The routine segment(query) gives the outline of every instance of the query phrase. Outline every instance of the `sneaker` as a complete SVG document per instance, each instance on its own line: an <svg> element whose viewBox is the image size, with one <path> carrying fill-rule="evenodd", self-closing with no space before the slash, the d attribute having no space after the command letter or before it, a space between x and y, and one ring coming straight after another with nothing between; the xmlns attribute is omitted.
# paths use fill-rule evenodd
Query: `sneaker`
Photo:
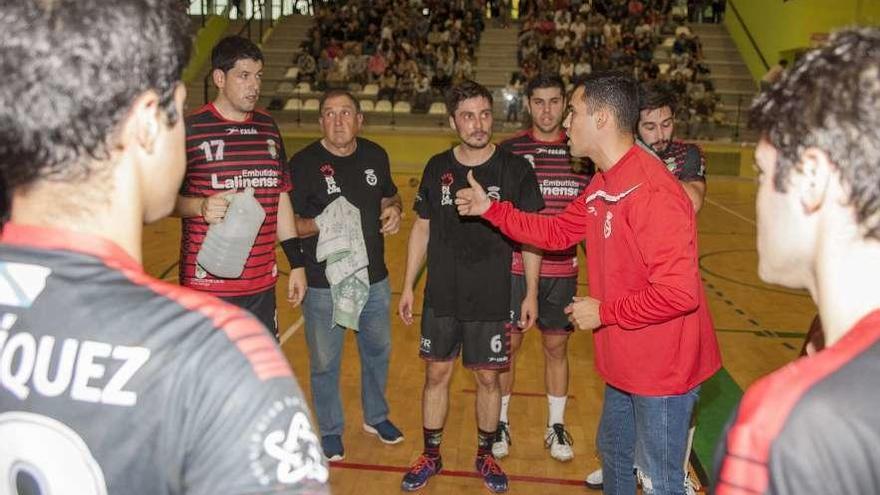
<svg viewBox="0 0 880 495"><path fill-rule="evenodd" d="M545 439L545 448L549 448L551 457L559 461L564 462L570 461L574 456L572 447L573 443L571 436L565 429L563 424L558 423L547 428Z"/></svg>
<svg viewBox="0 0 880 495"><path fill-rule="evenodd" d="M635 468L635 474L637 482L637 486L642 487L643 490L653 490L652 485L650 478L645 474L638 468Z"/></svg>
<svg viewBox="0 0 880 495"><path fill-rule="evenodd" d="M485 486L491 491L495 493L502 493L508 491L508 477L497 463L493 455L484 455L477 458L475 462L475 469L481 474Z"/></svg>
<svg viewBox="0 0 880 495"><path fill-rule="evenodd" d="M340 435L327 435L321 437L321 444L325 457L330 461L340 461L344 459L344 448Z"/></svg>
<svg viewBox="0 0 880 495"><path fill-rule="evenodd" d="M508 423L499 421L498 426L496 439L492 446L492 452L496 459L500 459L506 457L509 453L509 448L512 443Z"/></svg>
<svg viewBox="0 0 880 495"><path fill-rule="evenodd" d="M687 475L685 479L685 495L696 495L699 491L699 485L692 479L690 475Z"/></svg>
<svg viewBox="0 0 880 495"><path fill-rule="evenodd" d="M374 425L363 424L363 428L366 432L377 436L383 443L391 445L399 443L403 441L404 437L401 431L392 423L387 419Z"/></svg>
<svg viewBox="0 0 880 495"><path fill-rule="evenodd" d="M601 468L599 468L588 475L585 480L585 484L587 488L594 490L603 490L603 472Z"/></svg>
<svg viewBox="0 0 880 495"><path fill-rule="evenodd" d="M417 491L427 484L429 478L440 473L442 469L442 462L440 457L433 457L421 454L409 471L405 474L401 483L401 489L408 492Z"/></svg>

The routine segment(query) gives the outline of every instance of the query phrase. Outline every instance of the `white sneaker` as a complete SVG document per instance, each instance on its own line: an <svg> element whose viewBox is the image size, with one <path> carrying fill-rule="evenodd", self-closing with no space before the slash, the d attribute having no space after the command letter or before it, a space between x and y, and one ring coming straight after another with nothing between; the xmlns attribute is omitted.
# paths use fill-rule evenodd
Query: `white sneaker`
<svg viewBox="0 0 880 495"><path fill-rule="evenodd" d="M590 473L586 478L585 483L586 487L595 490L602 490L603 486L603 472L601 468L600 468Z"/></svg>
<svg viewBox="0 0 880 495"><path fill-rule="evenodd" d="M492 446L492 452L495 458L500 459L507 456L509 453L509 448L512 443L510 435L508 423L499 421L496 439Z"/></svg>
<svg viewBox="0 0 880 495"><path fill-rule="evenodd" d="M692 479L690 475L687 475L685 479L685 495L697 495L699 488L698 484Z"/></svg>
<svg viewBox="0 0 880 495"><path fill-rule="evenodd" d="M573 443L570 435L565 429L563 424L557 423L547 428L545 439L545 448L549 448L551 457L559 461L564 462L570 461L574 456L572 447Z"/></svg>

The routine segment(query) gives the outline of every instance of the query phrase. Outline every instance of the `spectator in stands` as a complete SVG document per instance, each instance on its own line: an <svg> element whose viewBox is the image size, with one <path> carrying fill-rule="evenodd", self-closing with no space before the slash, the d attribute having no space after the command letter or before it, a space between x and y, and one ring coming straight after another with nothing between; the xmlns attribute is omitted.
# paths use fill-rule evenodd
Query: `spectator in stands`
<svg viewBox="0 0 880 495"><path fill-rule="evenodd" d="M589 56L583 53L575 65L574 70L574 77L576 80L580 78L590 74L592 71L592 67L589 61Z"/></svg>
<svg viewBox="0 0 880 495"><path fill-rule="evenodd" d="M389 66L385 71L379 80L379 88L377 96L379 100L385 99L386 100L393 101L397 85L397 76Z"/></svg>
<svg viewBox="0 0 880 495"><path fill-rule="evenodd" d="M315 75L317 68L317 63L312 55L306 51L298 55L296 59L296 64L299 70L298 76L301 80L305 80L311 82L315 82Z"/></svg>
<svg viewBox="0 0 880 495"><path fill-rule="evenodd" d="M409 101L414 97L415 91L416 75L412 70L407 69L397 78L397 87L394 96L396 101Z"/></svg>
<svg viewBox="0 0 880 495"><path fill-rule="evenodd" d="M582 16L580 16L571 24L570 29L573 37L573 41L576 46L581 46L586 38L587 25Z"/></svg>
<svg viewBox="0 0 880 495"><path fill-rule="evenodd" d="M510 123L514 122L519 123L519 112L522 105L522 79L517 75L513 75L504 90L504 98L507 103L507 109L506 122Z"/></svg>
<svg viewBox="0 0 880 495"><path fill-rule="evenodd" d="M378 51L373 53L368 62L367 68L370 82L374 82L378 81L388 68L386 58Z"/></svg>
<svg viewBox="0 0 880 495"><path fill-rule="evenodd" d="M645 6L641 1L637 0L630 0L628 4L628 12L631 18L637 18L641 17L644 12Z"/></svg>
<svg viewBox="0 0 880 495"><path fill-rule="evenodd" d="M685 33L682 33L677 36L672 48L673 62L679 62L687 58L693 53L692 42Z"/></svg>
<svg viewBox="0 0 880 495"><path fill-rule="evenodd" d="M415 78L415 95L414 99L413 110L417 112L427 112L430 105L431 91L430 78L424 73L419 73Z"/></svg>
<svg viewBox="0 0 880 495"><path fill-rule="evenodd" d="M571 12L567 10L557 10L554 15L554 22L556 31L568 31L572 20L571 16Z"/></svg>
<svg viewBox="0 0 880 495"><path fill-rule="evenodd" d="M473 67L469 57L461 56L456 63L456 71L462 72L461 73L465 79L472 79L474 74Z"/></svg>
<svg viewBox="0 0 880 495"><path fill-rule="evenodd" d="M780 59L777 64L770 68L766 74L762 78L760 82L761 91L765 91L781 78L788 64L787 60Z"/></svg>
<svg viewBox="0 0 880 495"><path fill-rule="evenodd" d="M557 30L556 35L554 41L554 45L557 51L565 51L568 47L570 43L569 33L565 30Z"/></svg>
<svg viewBox="0 0 880 495"><path fill-rule="evenodd" d="M454 63L453 58L448 51L441 50L438 51L436 59L436 71L435 75L434 86L440 88L447 88L451 83L452 77L454 73Z"/></svg>
<svg viewBox="0 0 880 495"><path fill-rule="evenodd" d="M574 63L569 57L565 57L560 64L558 73L566 87L571 84L574 78Z"/></svg>
<svg viewBox="0 0 880 495"><path fill-rule="evenodd" d="M722 22L724 13L726 8L726 0L711 0L712 14L712 22L717 24Z"/></svg>
<svg viewBox="0 0 880 495"><path fill-rule="evenodd" d="M319 72L325 72L330 70L333 65L333 61L329 54L329 51L326 49L322 49L318 61L318 68Z"/></svg>

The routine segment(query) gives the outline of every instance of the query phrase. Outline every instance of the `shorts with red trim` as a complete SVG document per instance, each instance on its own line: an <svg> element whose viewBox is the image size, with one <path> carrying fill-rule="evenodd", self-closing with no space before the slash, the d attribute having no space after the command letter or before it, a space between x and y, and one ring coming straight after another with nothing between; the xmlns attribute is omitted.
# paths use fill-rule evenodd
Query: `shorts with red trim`
<svg viewBox="0 0 880 495"><path fill-rule="evenodd" d="M508 369L510 362L510 350L509 325L508 321L463 321L451 316L437 316L431 307L424 306L421 321L421 335L419 351L421 357L428 361L450 361L456 359L461 353L464 366L471 369Z"/></svg>
<svg viewBox="0 0 880 495"><path fill-rule="evenodd" d="M564 312L565 307L569 305L577 292L577 277L540 277L539 282L537 327L544 334L569 334L575 329ZM513 274L511 280L511 300L510 307L512 328L514 332L523 332L515 323L520 320L521 305L526 293L525 276Z"/></svg>

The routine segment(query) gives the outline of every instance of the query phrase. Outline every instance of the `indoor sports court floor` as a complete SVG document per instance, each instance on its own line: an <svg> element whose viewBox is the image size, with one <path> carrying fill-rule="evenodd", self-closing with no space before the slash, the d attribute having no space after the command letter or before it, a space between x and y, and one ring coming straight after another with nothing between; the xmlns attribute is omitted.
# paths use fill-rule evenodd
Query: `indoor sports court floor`
<svg viewBox="0 0 880 495"><path fill-rule="evenodd" d="M703 388L694 450L703 462L710 462L716 435L744 387L795 358L816 308L806 294L760 283L756 273L754 183L751 179L710 175L707 200L699 216L700 266L723 354L724 369ZM574 440L575 460L565 464L552 460L542 445L547 411L543 382L543 358L536 330L528 333L517 363L517 381L510 409L513 443L510 456L500 462L512 480L510 493L585 493L583 477L599 465L593 444L600 411L603 385L595 373L592 362L593 349L590 334L577 332L570 341L571 382L565 422ZM392 298L392 327L393 343L388 390L392 419L406 435L404 443L388 447L361 430L359 375L359 362L353 337L346 342L341 382L347 425L344 437L346 460L332 465L331 480L334 493L361 495L399 493L400 476L422 450L420 399L424 367L418 356L418 321L408 328L396 317L397 297ZM444 473L431 481L422 493L486 493L472 469L475 450L474 384L469 373L458 367L451 387L450 410L443 441ZM146 228L144 263L149 274L176 282L179 233L178 220L167 219ZM386 256L394 295L399 295L404 269L407 238L414 216L410 210L419 177L414 173L399 172L394 175L407 211L400 233L386 240ZM304 390L308 391L308 360L300 309L278 308L284 350ZM421 307L422 280L417 290L417 308ZM580 292L586 293L587 286L582 272Z"/></svg>

